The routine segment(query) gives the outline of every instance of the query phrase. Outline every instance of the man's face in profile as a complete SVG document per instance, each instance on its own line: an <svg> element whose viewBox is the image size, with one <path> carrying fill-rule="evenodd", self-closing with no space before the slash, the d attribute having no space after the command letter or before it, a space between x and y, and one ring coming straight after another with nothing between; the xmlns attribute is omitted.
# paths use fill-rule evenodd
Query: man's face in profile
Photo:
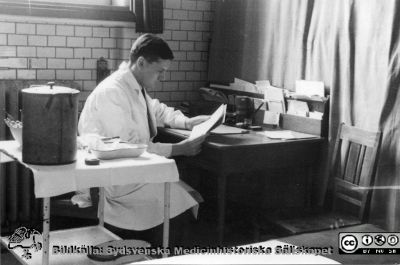
<svg viewBox="0 0 400 265"><path fill-rule="evenodd" d="M145 59L143 59L143 63L141 68L142 76L142 84L140 84L146 88L155 88L156 86L157 81L161 81L164 79L164 75L165 73L169 68L171 64L171 60L166 60L160 59L156 61L150 63Z"/></svg>

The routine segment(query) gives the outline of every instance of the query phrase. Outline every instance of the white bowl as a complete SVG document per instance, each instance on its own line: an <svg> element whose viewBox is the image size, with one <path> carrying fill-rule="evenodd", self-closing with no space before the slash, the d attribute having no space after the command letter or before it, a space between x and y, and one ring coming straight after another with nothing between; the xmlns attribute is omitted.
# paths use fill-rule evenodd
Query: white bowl
<svg viewBox="0 0 400 265"><path fill-rule="evenodd" d="M12 137L17 141L20 146L22 146L22 123L18 121L12 121L9 119L4 119L4 121L9 128L11 132Z"/></svg>
<svg viewBox="0 0 400 265"><path fill-rule="evenodd" d="M107 160L111 159L126 158L133 158L138 157L143 154L146 149L147 149L147 145L143 144L131 144L125 143L120 145L121 148L110 149L98 150L92 149L91 152L99 159Z"/></svg>

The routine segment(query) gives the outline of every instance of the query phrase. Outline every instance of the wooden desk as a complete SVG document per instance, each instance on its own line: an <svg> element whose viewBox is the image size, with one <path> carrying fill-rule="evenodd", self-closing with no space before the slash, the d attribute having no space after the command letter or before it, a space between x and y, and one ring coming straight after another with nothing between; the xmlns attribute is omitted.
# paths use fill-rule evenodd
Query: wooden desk
<svg viewBox="0 0 400 265"><path fill-rule="evenodd" d="M268 172L269 169L280 169L289 167L308 167L310 171L308 175L312 176L314 170L319 170L314 166L319 165L319 161L324 140L319 137L311 139L291 140L272 140L264 136L252 132L247 134L211 135L207 138L201 153L194 157L183 158L188 163L210 171L216 174L218 179L218 237L219 243L222 243L224 238L225 218L226 192L227 179L229 175L236 173L244 173L254 171L261 171ZM181 130L165 128L159 128L158 135L158 140L162 142L177 142L187 137Z"/></svg>

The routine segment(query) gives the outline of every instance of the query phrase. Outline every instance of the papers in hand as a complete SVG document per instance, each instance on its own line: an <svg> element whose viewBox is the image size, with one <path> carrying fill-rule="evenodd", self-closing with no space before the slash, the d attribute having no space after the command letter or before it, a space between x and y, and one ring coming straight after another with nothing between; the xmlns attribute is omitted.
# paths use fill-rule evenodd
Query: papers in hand
<svg viewBox="0 0 400 265"><path fill-rule="evenodd" d="M282 140L291 139L302 139L313 138L317 138L318 136L289 130L277 130L275 131L269 131L257 132L257 134L260 134L265 136L271 139L284 139Z"/></svg>
<svg viewBox="0 0 400 265"><path fill-rule="evenodd" d="M227 104L222 104L210 117L210 118L202 123L197 125L193 127L192 131L189 137L189 139L194 139L202 136L206 134L216 127L224 122Z"/></svg>

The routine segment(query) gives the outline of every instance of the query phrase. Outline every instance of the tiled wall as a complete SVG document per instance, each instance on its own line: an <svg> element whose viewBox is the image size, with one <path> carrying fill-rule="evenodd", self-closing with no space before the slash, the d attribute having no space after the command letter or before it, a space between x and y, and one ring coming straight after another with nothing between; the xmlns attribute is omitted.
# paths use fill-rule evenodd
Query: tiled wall
<svg viewBox="0 0 400 265"><path fill-rule="evenodd" d="M57 80L73 80L81 86L81 106L88 95L96 85L96 62L98 58L103 57L107 59L111 70L115 70L122 60L127 60L132 42L140 35L135 30L135 23L63 19L12 16L0 15L0 79ZM174 52L175 58L169 71L165 77L165 81L159 84L157 88L149 92L155 97L173 107L183 101L191 101L199 99L198 88L206 84L207 72L208 48L211 31L214 6L214 0L164 0L164 33L159 35L167 41Z"/></svg>

